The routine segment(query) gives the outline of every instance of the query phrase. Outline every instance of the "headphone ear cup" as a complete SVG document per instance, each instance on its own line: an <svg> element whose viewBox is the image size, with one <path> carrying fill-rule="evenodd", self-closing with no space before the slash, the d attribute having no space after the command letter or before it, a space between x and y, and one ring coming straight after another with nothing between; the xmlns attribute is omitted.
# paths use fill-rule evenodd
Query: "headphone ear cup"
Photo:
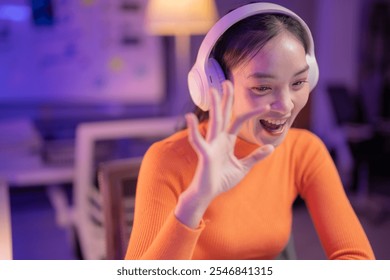
<svg viewBox="0 0 390 280"><path fill-rule="evenodd" d="M188 75L188 81L189 91L192 99L195 104L204 111L208 111L210 106L209 93L210 88L212 87L216 88L219 93L222 94L222 82L226 79L222 69L218 62L213 58L208 59L207 67L204 72L207 75L203 76L201 75L198 68L196 64L194 66L190 71Z"/></svg>
<svg viewBox="0 0 390 280"><path fill-rule="evenodd" d="M202 92L204 92L204 87L201 76L198 70L195 65L190 71L188 75L188 84L190 95L195 105L206 111L207 106L209 106L205 103L207 102L206 95Z"/></svg>
<svg viewBox="0 0 390 280"><path fill-rule="evenodd" d="M213 87L216 88L219 93L222 94L222 82L226 80L225 74L224 73L220 65L217 61L217 60L213 58L209 58L208 63L208 69L207 74L208 72L208 78L209 88ZM208 96L208 93L204 93L207 94Z"/></svg>
<svg viewBox="0 0 390 280"><path fill-rule="evenodd" d="M306 57L307 62L309 67L309 71L308 80L310 88L310 91L314 89L314 88L317 84L319 77L319 68L316 60L314 56L307 54Z"/></svg>

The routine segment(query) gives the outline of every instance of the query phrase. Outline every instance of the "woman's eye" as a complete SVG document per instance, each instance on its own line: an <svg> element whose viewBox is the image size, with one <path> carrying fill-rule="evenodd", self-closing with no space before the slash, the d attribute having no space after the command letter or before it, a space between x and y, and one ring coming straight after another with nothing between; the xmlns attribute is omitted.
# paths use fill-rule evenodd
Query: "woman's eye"
<svg viewBox="0 0 390 280"><path fill-rule="evenodd" d="M303 81L298 81L294 83L293 82L293 87L298 88L298 89L302 88L307 81L305 80L301 80Z"/></svg>
<svg viewBox="0 0 390 280"><path fill-rule="evenodd" d="M259 94L263 94L267 93L267 91L271 90L271 87L267 86L260 86L258 87L253 87L252 89L255 93Z"/></svg>

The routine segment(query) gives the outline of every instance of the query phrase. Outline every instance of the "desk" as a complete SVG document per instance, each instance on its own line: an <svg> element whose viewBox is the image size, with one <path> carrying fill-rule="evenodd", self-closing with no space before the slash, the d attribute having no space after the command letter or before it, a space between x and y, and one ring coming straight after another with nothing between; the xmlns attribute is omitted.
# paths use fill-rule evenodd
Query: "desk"
<svg viewBox="0 0 390 280"><path fill-rule="evenodd" d="M28 168L25 167L7 170L0 170L0 177L4 178L10 186L15 187L24 187L42 185L52 185L72 183L73 181L74 171L72 166L55 166L45 165L41 164L43 165L32 166Z"/></svg>
<svg viewBox="0 0 390 280"><path fill-rule="evenodd" d="M44 147L43 140L39 132L36 128L32 120L23 118L11 119L0 119L0 130L3 134L0 138L0 258L12 259L12 231L11 214L9 196L9 188L19 187L40 186L49 186L46 189L50 202L55 211L57 224L61 226L66 226L70 224L72 216L65 192L61 187L62 184L69 183L73 183L74 171L72 166L49 165L42 160L41 152Z"/></svg>
<svg viewBox="0 0 390 280"><path fill-rule="evenodd" d="M0 180L0 260L12 259L12 238L11 225L10 208L9 195L8 186L5 182Z"/></svg>
<svg viewBox="0 0 390 280"><path fill-rule="evenodd" d="M18 187L41 186L49 186L46 189L50 202L55 211L57 224L61 226L67 226L71 220L71 212L67 198L65 193L61 186L63 184L73 183L74 175L74 166L63 166L49 165L42 161L38 154L32 154L30 155L6 157L2 156L3 160L0 164L0 181L13 188Z"/></svg>

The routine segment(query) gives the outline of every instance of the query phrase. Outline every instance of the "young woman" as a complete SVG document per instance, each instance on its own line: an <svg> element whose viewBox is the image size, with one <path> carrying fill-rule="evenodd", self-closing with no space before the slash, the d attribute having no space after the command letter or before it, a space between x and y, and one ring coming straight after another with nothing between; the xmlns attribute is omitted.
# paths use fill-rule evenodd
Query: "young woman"
<svg viewBox="0 0 390 280"><path fill-rule="evenodd" d="M318 77L311 34L305 23L291 11L273 4L253 3L239 8L226 15L208 33L200 49L198 61L206 54L205 69L193 69L189 74L191 94L195 103L205 111L209 110L209 117L196 118L193 113L186 116L188 128L154 144L145 155L139 175L136 198L134 223L126 259L273 259L282 251L287 243L291 232L293 203L299 195L306 203L328 259L373 259L374 255L366 236L345 194L334 164L326 148L318 138L308 131L291 128L295 117L305 105ZM210 89L206 90L203 83L211 83ZM202 81L202 75L207 77L208 81Z"/></svg>

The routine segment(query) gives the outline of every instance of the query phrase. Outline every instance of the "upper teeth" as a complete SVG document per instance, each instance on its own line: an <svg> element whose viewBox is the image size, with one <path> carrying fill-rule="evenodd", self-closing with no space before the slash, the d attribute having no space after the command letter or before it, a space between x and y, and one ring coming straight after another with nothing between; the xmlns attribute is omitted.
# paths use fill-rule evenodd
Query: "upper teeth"
<svg viewBox="0 0 390 280"><path fill-rule="evenodd" d="M274 125L281 125L285 123L285 120L276 120L266 119L268 120L264 120L267 122Z"/></svg>

